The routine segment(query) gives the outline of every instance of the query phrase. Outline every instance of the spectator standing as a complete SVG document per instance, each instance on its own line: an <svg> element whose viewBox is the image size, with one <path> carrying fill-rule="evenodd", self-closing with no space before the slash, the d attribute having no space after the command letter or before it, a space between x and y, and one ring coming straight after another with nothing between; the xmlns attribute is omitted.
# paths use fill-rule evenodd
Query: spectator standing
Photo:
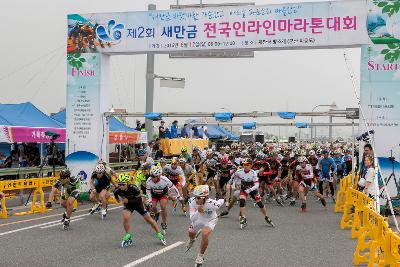
<svg viewBox="0 0 400 267"><path fill-rule="evenodd" d="M178 134L178 121L176 120L174 120L171 126L171 138L177 138Z"/></svg>
<svg viewBox="0 0 400 267"><path fill-rule="evenodd" d="M159 138L162 139L166 138L166 132L165 121L161 121L161 125L159 127Z"/></svg>

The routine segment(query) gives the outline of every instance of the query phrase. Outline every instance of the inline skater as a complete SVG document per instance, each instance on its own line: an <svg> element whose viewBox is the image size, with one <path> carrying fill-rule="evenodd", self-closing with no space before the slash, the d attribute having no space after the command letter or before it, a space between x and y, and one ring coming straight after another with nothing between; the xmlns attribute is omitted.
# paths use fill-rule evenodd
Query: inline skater
<svg viewBox="0 0 400 267"><path fill-rule="evenodd" d="M134 210L144 217L143 218L147 223L151 225L156 234L156 236L161 242L165 247L166 241L164 236L161 232L156 222L148 213L145 209L142 201L140 189L135 185L129 183L131 179L130 179L129 175L121 174L117 179L118 188L114 191L114 195L117 200L124 205L123 214L123 225L125 232L121 245L123 247L131 246L133 243L130 222L130 217Z"/></svg>

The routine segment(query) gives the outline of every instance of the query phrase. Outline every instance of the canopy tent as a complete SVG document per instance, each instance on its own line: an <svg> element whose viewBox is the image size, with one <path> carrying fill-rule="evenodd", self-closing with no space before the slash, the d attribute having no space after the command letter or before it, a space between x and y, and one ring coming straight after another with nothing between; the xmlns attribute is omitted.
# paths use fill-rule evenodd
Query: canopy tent
<svg viewBox="0 0 400 267"><path fill-rule="evenodd" d="M46 143L50 141L50 137L46 136L44 132L48 131L55 132L61 136L55 142L65 142L65 130L62 124L49 117L29 102L25 103L17 104L0 104L0 124L2 125L0 131L0 142L12 143L17 142L31 142Z"/></svg>
<svg viewBox="0 0 400 267"><path fill-rule="evenodd" d="M126 125L115 117L109 117L109 144L118 143L147 143L147 133L138 131ZM62 124L65 129L66 121L66 111L64 110L52 115L51 114L51 118L57 121Z"/></svg>
<svg viewBox="0 0 400 267"><path fill-rule="evenodd" d="M239 137L228 131L224 128L218 125L207 125L207 137L210 139L222 139L235 140L239 140ZM201 129L200 132L202 131Z"/></svg>

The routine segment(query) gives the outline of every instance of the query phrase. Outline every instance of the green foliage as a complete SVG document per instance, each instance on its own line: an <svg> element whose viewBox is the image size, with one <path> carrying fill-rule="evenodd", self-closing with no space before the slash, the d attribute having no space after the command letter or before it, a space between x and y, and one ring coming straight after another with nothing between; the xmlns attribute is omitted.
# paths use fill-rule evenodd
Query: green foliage
<svg viewBox="0 0 400 267"><path fill-rule="evenodd" d="M75 52L67 55L67 60L69 64L70 65L78 69L82 68L84 62L86 62L86 59L82 57L81 53L77 52Z"/></svg>
<svg viewBox="0 0 400 267"><path fill-rule="evenodd" d="M380 53L384 55L384 59L389 62L392 63L400 59L400 44L388 44L387 47L389 48L382 49Z"/></svg>
<svg viewBox="0 0 400 267"><path fill-rule="evenodd" d="M400 0L393 0L387 1L377 0L373 0L373 3L379 7L382 8L382 13L385 13L389 15L389 17L390 17L396 13L398 13L400 10Z"/></svg>

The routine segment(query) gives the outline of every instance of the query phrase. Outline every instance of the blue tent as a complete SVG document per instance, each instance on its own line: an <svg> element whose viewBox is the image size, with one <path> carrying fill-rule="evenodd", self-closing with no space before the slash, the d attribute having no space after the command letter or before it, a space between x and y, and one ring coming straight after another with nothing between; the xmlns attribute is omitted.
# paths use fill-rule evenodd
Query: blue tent
<svg viewBox="0 0 400 267"><path fill-rule="evenodd" d="M209 139L224 139L235 140L239 140L239 137L226 130L226 129L218 125L207 125L207 134ZM203 134L203 130L199 127L198 126L199 130L201 136Z"/></svg>
<svg viewBox="0 0 400 267"><path fill-rule="evenodd" d="M5 119L5 118L0 115L0 125L11 125L11 123Z"/></svg>
<svg viewBox="0 0 400 267"><path fill-rule="evenodd" d="M64 111L61 111L57 113L50 116L53 119L57 121L63 125L64 125L65 128L66 122L66 110L62 110Z"/></svg>
<svg viewBox="0 0 400 267"><path fill-rule="evenodd" d="M109 131L113 132L114 131L131 132L136 132L138 131L134 129L129 127L120 121L116 118L114 117L110 117L109 124Z"/></svg>
<svg viewBox="0 0 400 267"><path fill-rule="evenodd" d="M49 117L41 111L35 107L32 103L28 102L27 103L15 104L0 104L0 113L1 115L0 124L11 126L40 127L53 128L64 128L63 124Z"/></svg>
<svg viewBox="0 0 400 267"><path fill-rule="evenodd" d="M110 117L109 124L109 131L114 132L114 131L127 132L137 132L135 129L131 128L124 124L116 118L114 117ZM65 127L66 123L66 111L64 110L52 115L51 118L59 122L60 123Z"/></svg>

